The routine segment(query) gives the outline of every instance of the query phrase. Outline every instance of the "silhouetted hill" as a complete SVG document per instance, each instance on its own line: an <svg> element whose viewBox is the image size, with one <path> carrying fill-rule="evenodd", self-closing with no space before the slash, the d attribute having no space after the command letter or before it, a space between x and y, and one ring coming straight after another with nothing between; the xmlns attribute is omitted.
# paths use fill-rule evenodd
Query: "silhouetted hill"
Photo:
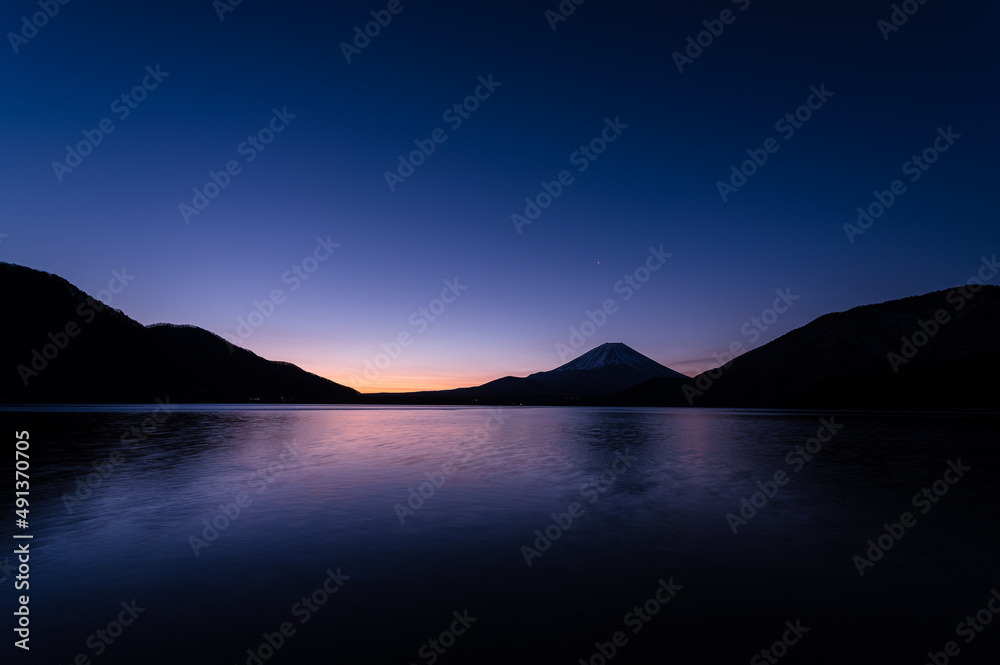
<svg viewBox="0 0 1000 665"><path fill-rule="evenodd" d="M1000 286L986 286L974 294L960 288L854 308L845 312L827 314L759 348L739 356L724 367L704 373L687 383L681 405L710 406L808 408L971 408L1000 406L1000 386L996 378L1000 369L1000 349L997 345L997 334L1000 329ZM677 405L676 386L667 387L661 382L649 382L632 390L628 397L650 403L661 397L666 404Z"/></svg>
<svg viewBox="0 0 1000 665"><path fill-rule="evenodd" d="M5 296L10 325L3 325L1 353L4 370L0 383L0 403L25 403L82 402L93 403L146 403L169 397L172 402L244 402L257 397L263 402L336 403L357 401L358 392L286 363L268 361L201 328L161 324L145 327L124 315L121 311L103 305L61 277L12 264L0 263L0 286Z"/></svg>

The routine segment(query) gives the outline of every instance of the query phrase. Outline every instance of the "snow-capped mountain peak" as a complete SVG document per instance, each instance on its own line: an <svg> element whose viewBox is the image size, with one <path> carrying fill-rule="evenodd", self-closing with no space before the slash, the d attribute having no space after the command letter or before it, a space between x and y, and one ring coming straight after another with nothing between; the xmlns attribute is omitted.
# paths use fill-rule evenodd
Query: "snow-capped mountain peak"
<svg viewBox="0 0 1000 665"><path fill-rule="evenodd" d="M617 342L603 344L552 371L557 372L584 370L593 370L613 366L627 366L655 376L683 376L673 370L656 362L631 348L623 343Z"/></svg>

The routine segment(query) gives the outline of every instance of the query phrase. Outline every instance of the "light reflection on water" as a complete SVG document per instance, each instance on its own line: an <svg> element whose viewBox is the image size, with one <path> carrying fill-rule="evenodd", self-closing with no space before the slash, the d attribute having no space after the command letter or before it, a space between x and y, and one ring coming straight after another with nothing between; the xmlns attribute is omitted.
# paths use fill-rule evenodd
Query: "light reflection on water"
<svg viewBox="0 0 1000 665"><path fill-rule="evenodd" d="M322 663L332 653L364 653L345 662L416 662L416 650L454 610L474 606L484 617L449 662L576 662L620 626L623 609L648 597L662 576L686 585L659 631L636 637L616 662L646 662L682 634L692 636L689 658L748 658L771 638L766 629L802 614L827 625L826 637L812 639L818 653L852 652L852 642L883 614L914 616L883 644L888 654L932 628L946 638L955 613L973 611L998 581L997 531L992 527L999 471L994 450L996 420L844 413L833 416L844 428L797 472L785 455L815 434L825 413L561 408L199 407L174 408L138 446L122 444L122 436L150 415L149 407L40 408L25 412L0 411L5 424L32 432L34 516L33 600L51 637L38 651L68 663L119 602L141 596L148 609L132 633L101 656L101 662L245 662L244 650L286 618L295 598L314 589L330 567L352 575L340 593L269 662ZM911 505L912 494L942 476L947 460L960 457L974 468L862 579L850 559ZM725 518L781 469L790 479L734 536ZM528 567L521 551L576 502L584 513ZM85 499L78 485L116 450L122 457ZM734 638L723 645L709 638L723 624ZM150 646L175 643L169 655ZM931 647L912 646L917 660Z"/></svg>

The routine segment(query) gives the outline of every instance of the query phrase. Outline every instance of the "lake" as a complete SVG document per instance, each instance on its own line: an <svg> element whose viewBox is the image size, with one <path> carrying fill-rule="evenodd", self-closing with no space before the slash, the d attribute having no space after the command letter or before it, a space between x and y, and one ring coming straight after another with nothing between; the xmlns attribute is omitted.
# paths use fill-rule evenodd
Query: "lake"
<svg viewBox="0 0 1000 665"><path fill-rule="evenodd" d="M996 520L1000 481L996 416L674 409L187 406L154 406L44 407L0 410L5 439L3 501L13 512L15 431L30 433L30 656L8 645L17 662L74 663L401 663L914 663L931 662L928 652L961 664L995 662L1000 644L1000 592L1000 532ZM15 515L8 513L2 595L8 640L15 625L14 550Z"/></svg>

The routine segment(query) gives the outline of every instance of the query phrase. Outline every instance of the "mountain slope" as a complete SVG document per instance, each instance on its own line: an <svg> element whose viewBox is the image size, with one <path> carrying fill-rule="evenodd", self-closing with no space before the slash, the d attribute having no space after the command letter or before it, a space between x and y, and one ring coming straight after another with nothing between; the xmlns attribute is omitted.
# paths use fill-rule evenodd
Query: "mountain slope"
<svg viewBox="0 0 1000 665"><path fill-rule="evenodd" d="M207 331L191 326L156 325L145 327L115 309L105 306L59 276L7 263L0 263L0 284L13 325L2 326L0 349L0 402L27 403L31 402L146 403L169 396L172 402L244 402L254 397L264 401L291 401L312 403L357 402L358 392L285 363L267 361L247 350L230 346L225 340Z"/></svg>
<svg viewBox="0 0 1000 665"><path fill-rule="evenodd" d="M1000 361L997 333L1000 329L1000 286L986 286L976 293L960 288L859 307L844 312L828 314L734 360L722 368L701 374L688 384L685 394L695 406L870 408L935 408L1000 406L1000 386L996 379Z"/></svg>

